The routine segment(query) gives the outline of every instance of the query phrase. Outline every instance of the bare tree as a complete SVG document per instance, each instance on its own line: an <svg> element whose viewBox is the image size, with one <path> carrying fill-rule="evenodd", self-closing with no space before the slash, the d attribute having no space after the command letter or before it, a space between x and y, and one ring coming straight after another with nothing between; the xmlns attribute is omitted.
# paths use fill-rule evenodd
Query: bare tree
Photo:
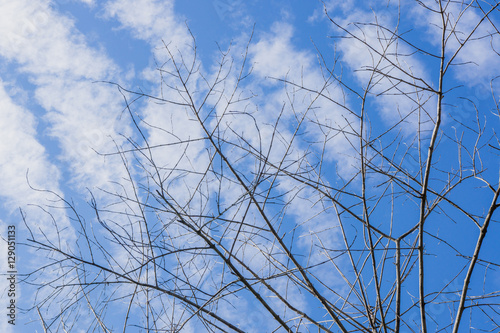
<svg viewBox="0 0 500 333"><path fill-rule="evenodd" d="M390 23L373 13L372 21L345 23L324 10L335 34L334 38L340 52L363 52L367 61L350 74L344 58L318 53L318 69L325 80L311 84L304 75L271 78L268 96L254 90L249 52L253 42L222 52L216 75L206 75L197 58L194 37L190 48L178 49L164 43L165 61L158 60L159 93L149 94L116 85L124 100L125 110L134 125L134 134L127 136L128 145L116 147L116 152L98 152L107 158L120 158L128 176L115 190L91 194L90 205L93 213L80 214L73 203L53 193L72 218L77 229L76 245L55 241L26 220L32 236L28 243L53 261L26 277L32 283L41 282L35 304L45 331L62 331L86 320L88 331L219 332L399 332L458 331L467 327L495 332L500 326L499 289L490 279L500 263L482 248L493 245L498 227L495 211L499 207L498 122L499 112L497 78L490 78L489 97L478 104L467 88L458 86L455 72L476 66L466 50L488 39L493 53L500 37L496 24L500 2L418 1L419 10L435 19L425 43L405 29L403 7L391 7L399 16ZM161 112L169 125L151 124L135 105L143 101ZM271 111L259 109L259 101L281 91L286 98ZM52 281L38 280L49 271L58 272ZM189 124L195 131L179 134L181 124ZM425 73L418 68L418 62L427 64Z"/></svg>

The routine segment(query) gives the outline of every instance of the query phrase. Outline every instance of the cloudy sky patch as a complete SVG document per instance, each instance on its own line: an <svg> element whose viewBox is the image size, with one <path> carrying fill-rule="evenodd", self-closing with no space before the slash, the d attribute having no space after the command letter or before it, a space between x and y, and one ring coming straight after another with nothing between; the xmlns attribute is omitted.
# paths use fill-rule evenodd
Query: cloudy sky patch
<svg viewBox="0 0 500 333"><path fill-rule="evenodd" d="M0 3L0 101L0 231L3 236L8 225L18 225L20 241L28 236L20 211L33 223L35 233L88 255L80 228L115 228L117 239L97 231L92 237L110 243L109 253L100 253L110 266L122 271L132 270L141 281L152 281L152 275L142 276L146 246L132 258L116 240L125 235L141 245L147 234L169 229L169 238L159 240L166 246L196 246L197 256L181 254L163 259L203 292L212 293L218 286L213 277L232 285L221 262L207 263L202 255L204 243L187 232L167 213L174 205L183 214L195 216L193 223L207 223L212 238L221 237L221 246L235 250L235 258L249 263L245 273L279 274L291 265L274 233L300 255L299 263L318 276L345 295L341 276L328 263L332 258L326 249L345 248L338 226L348 207L359 213L353 198L360 193L361 151L388 141L386 154L398 157L404 144L416 151L416 140L428 141L435 123L440 45L435 27L441 24L439 15L430 15L423 4L436 8L433 1L403 1L402 13L394 2L335 1L298 3L281 0L246 2L238 0L190 1L190 7L175 0L41 1L20 0ZM482 20L487 7L466 8L461 3L449 3L447 60L456 55L447 74L451 81L444 128L461 128L454 120L472 120L470 104L464 104L463 95L493 111L494 103L486 97L492 79L498 75L500 43L495 24L499 17ZM291 323L297 323L296 314L274 298L272 289L288 295L293 306L304 311L321 303L282 277L257 290ZM237 306L221 305L219 313L256 332L274 329L270 315L257 316L261 305L249 292ZM151 296L138 293L137 299L125 300L135 292L132 285L119 291L118 313L132 312L130 323L143 325L140 303ZM168 316L178 306L172 297L163 304L159 297L152 303L159 309L157 320L167 326L190 318L186 312ZM347 188L354 193L340 214L320 189ZM389 168L397 177L406 178L373 151L368 155L372 168ZM417 178L422 178L416 154L399 162ZM27 272L37 257L33 251L24 247L21 257ZM18 325L28 333L41 328L20 314ZM394 229L380 222L385 215L377 212L373 216L384 233L392 233ZM286 178L269 176L277 169L285 174L300 170L301 174ZM182 329L196 333L203 326L189 321ZM83 211L81 222L67 206L70 202ZM173 289L168 269L156 272ZM446 145L443 161L458 164ZM223 222L227 218L243 222L240 229ZM235 317L235 311L254 313L251 319ZM359 142L360 127L371 141ZM468 44L462 49L459 44L473 31ZM254 203L244 197L255 192ZM376 171L370 181L382 179ZM316 312L315 320L322 320L322 313ZM263 219L262 211L269 213L269 220ZM0 327L7 331L9 326L2 321ZM454 93L463 86L467 93ZM116 319L114 329L124 323ZM175 202L171 208L163 200ZM95 215L95 207L104 211Z"/></svg>

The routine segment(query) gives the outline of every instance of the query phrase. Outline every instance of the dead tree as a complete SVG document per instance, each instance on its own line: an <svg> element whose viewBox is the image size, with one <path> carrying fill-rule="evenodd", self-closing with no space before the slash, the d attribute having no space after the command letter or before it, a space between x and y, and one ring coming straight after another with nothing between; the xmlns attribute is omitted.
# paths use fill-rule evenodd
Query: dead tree
<svg viewBox="0 0 500 333"><path fill-rule="evenodd" d="M211 332L457 332L463 326L493 331L499 329L499 289L492 276L500 264L491 251L498 230L496 210L500 205L497 125L499 114L497 80L489 78L488 98L476 101L469 86L459 87L455 72L478 64L464 56L481 41L491 40L490 53L500 38L495 24L500 2L418 1L415 7L434 21L428 33L429 42L419 41L419 36L403 29L404 7L388 6L392 20L383 20L373 12L370 21L345 23L325 9L340 55L318 54L318 70L325 80L311 87L303 77L270 77L268 90L257 91L249 52L254 42L222 52L217 73L208 75L200 66L193 38L192 48L180 50L164 43L165 61L158 60L159 88L152 94L117 87L134 128L127 145L116 147L116 152L99 152L107 158L120 158L129 178L122 181L115 192L107 191L89 199L93 214L81 214L69 200L58 197L73 219L78 241L68 248L33 230L30 245L53 260L29 276L31 283L42 281L36 303L45 331L58 331L82 321L94 331ZM366 54L366 61L356 68L346 62L349 50ZM153 124L137 104L143 102L167 122ZM283 99L270 110L263 102L278 95ZM38 280L50 269L59 273L52 281Z"/></svg>

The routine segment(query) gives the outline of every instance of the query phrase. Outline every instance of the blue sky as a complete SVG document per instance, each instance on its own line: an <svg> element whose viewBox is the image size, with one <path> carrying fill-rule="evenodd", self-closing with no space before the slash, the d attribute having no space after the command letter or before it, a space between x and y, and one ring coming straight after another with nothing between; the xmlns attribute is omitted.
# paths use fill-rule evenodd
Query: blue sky
<svg viewBox="0 0 500 333"><path fill-rule="evenodd" d="M281 144L271 150L270 159L280 161L302 110L313 110L290 149L290 162L307 152L312 165L322 157L325 162L322 177L330 184L338 186L355 175L359 166L349 136L323 133L317 123L343 128L360 126L358 118L346 109L360 111L360 99L334 82L325 89L325 94L340 104L333 104L325 99L314 100L310 92L285 86L277 78L318 90L325 84L325 68L319 64L318 50L329 68L335 64L335 74L358 92L362 92L371 74L365 69L373 63L373 54L353 39L336 38L344 33L334 26L324 14L324 5L339 24L381 49L386 41L372 25L348 25L352 22L378 22L392 28L398 27L401 36L428 53L440 54L439 16L427 13L416 1L400 0L402 10L398 21L398 4L393 1L289 1L195 0L191 1L157 0L60 0L18 0L0 3L0 147L0 235L5 236L8 224L18 226L18 244L28 237L19 210L23 210L38 236L44 232L52 240L56 239L50 214L57 222L64 245L79 242L78 227L65 210L54 208L54 196L43 190L49 190L74 203L93 222L88 204L90 190L102 205L116 204L105 192L131 191L129 177L119 157L95 154L113 152L119 147L130 147L126 139L138 137L115 83L127 89L174 100L181 98L168 88L169 78L162 83L157 68L168 59L165 43L177 58L183 55L188 62L194 57L191 34L196 40L199 71L190 83L198 102L206 91L202 78L213 79L223 50L234 62L234 68L228 71L226 94L236 79L249 39L246 70L252 73L237 90L242 96L254 96L234 104L234 109L250 111L253 118L233 117L227 126L227 140L238 140L236 133L241 133L253 144L269 144L280 110L284 110L279 126ZM500 39L494 25L500 17L497 11L479 26L468 46L461 50L447 74L444 86L446 94L435 165L437 170L430 179L437 192L443 189L447 174L460 167L457 146L452 137L472 148L477 138L477 118L485 130L479 144L487 152L473 160L487 167L482 176L494 186L498 183L499 163L497 148L499 83L494 80L500 73ZM418 123L420 119L421 141L424 145L429 141L435 115L436 95L419 90L421 119L417 117L415 100L397 93L412 93L414 89L409 83L391 87L391 80L381 80L372 90L366 104L372 138L382 134L402 117L408 117L380 141L383 146L392 140L400 142L398 148L388 145L387 152L401 157L405 145L416 160ZM276 191L294 203L286 211L284 232L310 262L319 261L322 252L315 247L335 248L343 245L338 229L328 224L337 217L333 208L322 206L318 194L284 179ZM443 203L443 209L430 216L428 232L442 238L429 242L429 289L442 290L466 263L446 245L446 240L465 253L472 254L479 229L456 210ZM132 109L145 123L155 125L145 132L150 145L204 136L183 108L140 99ZM437 88L439 60L398 41L386 49L401 55L401 68ZM395 208L377 209L372 218L385 230L401 234L417 221L418 204L410 197L394 199ZM200 141L181 149L176 146L155 153L157 164L166 166L175 161L186 170L201 171L208 162L207 147ZM491 201L491 193L480 180L471 179L458 186L449 198L482 219ZM462 17L459 3L449 7L450 19L464 35L473 30L481 15L478 9L467 11ZM2 312L0 330L7 332L33 332L40 329L35 312L18 315L15 330L6 323ZM473 283L477 289L499 290L500 273L484 268ZM498 247L493 240L500 230L495 221L486 239L480 258L494 262ZM41 254L18 247L18 270L28 271L44 258L36 257ZM182 202L196 179L172 180L171 189ZM341 277L322 266L315 271L333 286L344 288ZM232 156L247 177L252 177L251 162L244 153L235 151ZM240 312L261 313L252 297L241 299ZM289 290L299 307L307 308L312 300L296 291ZM29 307L31 290L19 287L19 306ZM249 325L248 331L269 331L272 326L265 315L258 325ZM406 155L401 165L418 176L418 165ZM466 161L475 151L462 150L463 170L470 173L471 163ZM228 186L224 203L241 194L241 189ZM451 37L446 56L451 57L459 42ZM6 245L2 243L0 269L5 272ZM141 182L141 172L132 173L133 181ZM277 215L284 212L270 205L269 210ZM371 186L384 181L374 175ZM406 74L392 71L395 78L404 78ZM201 327L192 324L185 331L195 331ZM126 260L124 253L116 253L118 260ZM478 108L480 115L476 118L472 101ZM393 229L386 220L398 220ZM445 312L440 304L435 313ZM215 100L209 98L208 105L216 105ZM391 206L385 197L381 205ZM418 290L408 286L408 293ZM248 249L249 254L264 260ZM290 236L297 230L297 239ZM240 318L240 325L249 324ZM231 316L230 309L222 309Z"/></svg>

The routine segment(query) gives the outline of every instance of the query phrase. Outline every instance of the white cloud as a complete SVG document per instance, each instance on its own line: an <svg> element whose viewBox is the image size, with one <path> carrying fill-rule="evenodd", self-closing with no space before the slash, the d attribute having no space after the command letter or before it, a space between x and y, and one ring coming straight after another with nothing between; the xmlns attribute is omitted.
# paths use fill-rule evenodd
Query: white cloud
<svg viewBox="0 0 500 333"><path fill-rule="evenodd" d="M417 114L421 113L420 124L420 130L425 130L431 128L433 124L426 112L434 117L435 100L433 94L421 89L417 89L414 85L428 88L426 84L432 87L434 83L428 67L423 61L418 52L391 33L391 29L398 29L398 8L394 5L370 7L366 6L354 8L334 5L329 14L334 21L349 32L344 31L332 24L333 35L341 35L349 38L340 38L336 40L336 44L341 54L342 63L348 65L354 72L356 90L362 95L365 88L369 87L365 111L371 120L382 119L384 123L391 125L405 119L399 127L407 134L414 134L418 129L419 119ZM370 108L373 99L376 109ZM399 34L405 28L399 28Z"/></svg>
<svg viewBox="0 0 500 333"><path fill-rule="evenodd" d="M4 203L10 213L30 203L41 204L45 203L46 194L32 190L27 183L27 176L32 187L45 190L50 190L60 194L59 185L60 173L57 167L50 162L44 147L38 142L36 130L37 123L34 116L30 112L14 103L5 90L4 83L0 81L0 129L2 136L0 143L0 170L0 195L5 198Z"/></svg>
<svg viewBox="0 0 500 333"><path fill-rule="evenodd" d="M266 154L276 129L269 161L275 165L279 165L282 158L286 157L287 163L295 162L306 154L320 156L324 141L326 146L325 163L334 162L338 163L340 171L345 175L352 171L356 163L352 158L352 148L343 135L336 135L341 128L347 131L346 122L351 121L354 128L360 127L355 119L342 108L333 104L325 98L314 100L315 94L299 88L301 86L316 90L322 89L325 81L314 54L295 47L292 41L294 34L292 26L282 23L276 23L269 33L262 33L250 46L247 62L253 69L251 78L247 81L242 81L231 102L231 96L244 52L245 38L241 38L232 49L235 61L233 65L236 69L217 90L223 96L217 106L217 115L211 123L212 128L219 122L220 134L226 142L239 142L246 146L237 134L258 149L262 147L262 153ZM285 181L281 177L276 181L274 194L286 193L283 198L284 202L292 201L287 211L287 219L280 230L280 234L297 230L298 244L312 259L310 263L325 260L324 256L320 256L318 248L318 239L321 239L323 245L334 248L338 241L332 220L314 218L320 206L314 206L307 195L310 191L299 191L304 185L293 180ZM270 261L286 263L286 257L275 254L280 252L277 245L266 239L267 234L262 232L262 237L256 236L248 230L248 234L252 236L252 240L244 239L245 231L243 227L236 247L255 271L275 271ZM245 173L250 179L259 173L258 162L243 149L226 147L227 155L235 164L240 172ZM223 186L224 204L229 205L237 198L245 194L237 190L235 184L228 184L227 188ZM290 288L287 292L294 305L302 309L307 308L307 299L294 295L296 291ZM343 97L338 86L332 85L323 91L325 95L342 102ZM249 211L246 219L256 226L262 223L263 230L268 228L257 212ZM307 112L302 131L288 150L297 122ZM326 137L314 122L330 124L333 130L325 129ZM298 87L271 79L267 76L288 80L298 85ZM243 214L244 209L237 214L238 207L234 207L236 220ZM233 239L236 234L228 231L225 239ZM275 127L276 121L282 108L281 122ZM277 288L283 287L278 280L271 283ZM266 208L271 216L278 213L271 208ZM274 253L273 258L266 257L263 253ZM250 99L245 99L251 92L256 95ZM328 174L329 179L335 178L335 172ZM314 165L314 157L308 157ZM239 98L243 98L239 103L234 101ZM242 114L238 112L243 110L248 114ZM336 276L329 274L335 281ZM263 183L261 191L266 187ZM219 99L217 93L214 99Z"/></svg>
<svg viewBox="0 0 500 333"><path fill-rule="evenodd" d="M174 12L174 1L170 0L163 1L155 0L138 0L134 1L128 0L114 0L108 2L105 7L107 17L115 18L121 23L123 28L131 29L134 37L140 39L148 41L155 45L159 44L162 38L167 43L173 42L174 45L178 46L189 41L189 35L186 27Z"/></svg>
<svg viewBox="0 0 500 333"><path fill-rule="evenodd" d="M9 104L1 108L1 112L10 112L2 116L4 129L10 140L1 142L2 177L7 177L2 183L1 193L8 197L12 206L33 203L43 206L50 203L48 194L31 190L26 185L26 169L30 167L30 182L35 188L58 190L58 183L62 181L61 173L49 162L43 147L35 138L49 133L55 142L59 142L61 166L70 171L66 175L74 187L86 195L86 187L92 190L97 187L115 191L112 181L119 182L127 175L119 158L104 158L94 153L90 148L103 152L114 151L113 137L119 146L124 140L119 134L128 134L128 117L120 118L123 107L121 97L114 86L91 82L98 80L119 80L120 70L104 52L88 46L84 36L76 29L73 21L57 12L45 1L17 1L13 3L0 3L0 32L8 38L0 40L0 55L9 61L34 84L34 99L47 111L44 118L48 124L43 133L36 133L36 118L24 109ZM61 236L62 242L73 242L72 228L67 228L64 234L55 234L53 222L48 215L38 211L35 216L28 214L33 227L43 229L51 238ZM54 216L60 229L70 224L63 210L56 210ZM128 188L117 187L118 192Z"/></svg>
<svg viewBox="0 0 500 333"><path fill-rule="evenodd" d="M0 8L0 33L15 41L14 45L4 39L0 44L0 54L15 63L19 64L22 72L26 73L35 86L35 95L39 103L48 111L47 118L50 124L48 130L60 143L62 159L68 163L73 172L72 179L86 181L79 186L88 187L105 187L112 180L120 179L123 170L119 164L114 165L108 159L105 169L103 158L92 152L89 147L106 152L114 149L110 137L114 138L119 145L124 140L117 135L126 131L126 124L117 120L122 108L119 104L121 97L113 87L100 84L91 84L95 80L117 80L121 70L102 51L91 48L86 44L85 37L77 30L72 20L54 11L46 1L17 1L13 3L1 3Z"/></svg>
<svg viewBox="0 0 500 333"><path fill-rule="evenodd" d="M307 113L306 120L302 126L303 130L307 130L309 139L320 143L314 148L318 154L322 149L321 144L326 141L326 159L337 161L342 174L346 175L352 172L352 168L357 163L352 159L353 153L352 148L349 142L352 138L348 133L352 131L348 123L355 129L359 129L359 124L356 118L345 109L349 107L350 100L346 100L339 86L320 69L317 56L309 52L298 49L293 44L293 26L282 23L277 23L272 28L270 33L266 34L250 47L250 61L254 67L254 73L262 78L244 88L253 91L257 91L261 93L255 100L261 110L256 116L261 124L273 124L280 109L285 105L283 120L285 127L280 128L281 132L285 137L288 143L295 128L293 124L297 124L302 115ZM279 79L285 79L293 84L284 84L271 79L265 79L269 76ZM296 146L298 155L302 155L309 148ZM346 108L333 104L331 99L344 104ZM330 128L319 127L314 123L329 124ZM265 86L270 84L274 85L274 89ZM324 97L317 97L320 91ZM317 92L306 91L303 87Z"/></svg>
<svg viewBox="0 0 500 333"><path fill-rule="evenodd" d="M251 44L250 49L250 55L254 68L254 73L264 78L266 76L278 78L282 78L286 76L293 81L300 81L301 74L310 75L312 56L307 52L298 50L294 48L291 39L293 36L293 26L283 23L275 23L271 28L270 32L265 34L255 43Z"/></svg>
<svg viewBox="0 0 500 333"><path fill-rule="evenodd" d="M115 19L119 21L122 29L130 30L135 38L147 41L150 45L157 65L164 71L160 74L155 68L147 68L143 70L142 77L151 82L154 86L148 93L169 100L184 103L188 96L184 93L179 93L169 86L182 88L179 80L165 73L169 71L175 71L169 54L169 50L183 73L184 79L188 77L188 67L195 61L192 37L187 27L178 14L174 12L174 1L141 0L137 1L123 0L114 0L108 2L105 6L106 17ZM168 184L169 190L178 195L178 199L189 200L191 192L197 185L200 177L190 175L185 177L179 175L186 175L186 171L203 172L208 162L208 157L204 150L206 144L202 141L194 141L187 143L180 143L199 139L204 135L190 108L166 103L160 103L155 100L147 100L144 107L139 110L133 110L139 113L144 121L141 125L147 129L145 133L149 144L153 146L168 143L179 143L154 149L152 155L157 167L161 169L161 175L176 180ZM189 75L190 79L187 83L190 91L197 91L200 80L200 71ZM196 68L202 72L201 64L196 60ZM202 87L200 93L192 97L196 99L206 88ZM148 161L142 160L145 166L149 165ZM177 167L177 171L169 170L173 167Z"/></svg>
<svg viewBox="0 0 500 333"><path fill-rule="evenodd" d="M59 237L61 237L63 249L68 244L74 242L75 236L68 219L61 209L48 208L45 212L35 206L54 205L55 196L48 193L33 190L33 188L53 191L61 195L59 187L60 178L60 171L55 165L51 163L45 149L37 139L37 123L33 114L24 108L14 103L8 94L5 83L0 80L0 132L2 136L0 143L0 196L2 200L2 211L7 212L3 220L0 220L0 231L2 236L6 237L7 225L15 225L17 232L17 263L22 262L25 267L17 267L19 271L25 271L26 267L34 262L40 263L42 259L29 256L23 256L19 246L24 229L20 214L14 214L20 207L26 215L33 233L39 237L46 237L49 241L57 243ZM0 268L2 272L6 272L6 256L5 243L0 241L1 261ZM18 303L26 297L21 298L22 286L18 285L16 291ZM6 332L11 332L11 326L3 327L6 321L2 318L0 325ZM5 279L1 279L0 288L0 293L4 293ZM58 232L54 228L52 217L58 221ZM45 236L41 235L41 230L45 230ZM21 319L17 317L18 324Z"/></svg>
<svg viewBox="0 0 500 333"><path fill-rule="evenodd" d="M478 28L477 24L483 19L484 15L476 6L465 6L461 3L450 2L446 7L447 23L447 59L448 61L460 46L460 42L463 42L475 29L474 33L465 46L461 49L453 63L456 64L466 64L458 66L451 66L450 69L457 78L466 84L470 86L481 84L489 86L489 81L500 74L500 58L496 52L500 52L500 38L492 25L488 19L484 19ZM430 41L438 48L441 43L441 32L442 21L441 16L437 13L433 13L418 5L414 5L413 12L415 16L419 18L414 21L421 27L425 29ZM498 17L495 15L489 15L490 20L498 27ZM431 8L436 7L435 2L431 1L423 1L425 5ZM481 7L487 12L491 7L484 3ZM455 29L451 35L452 26Z"/></svg>
<svg viewBox="0 0 500 333"><path fill-rule="evenodd" d="M82 77L90 79L98 79L117 71L116 66L103 54L86 46L84 36L77 31L72 20L55 12L45 1L17 1L0 3L0 32L4 37L0 42L0 54L10 60L19 63L24 71L38 75L54 75L77 78Z"/></svg>
<svg viewBox="0 0 500 333"><path fill-rule="evenodd" d="M47 83L36 90L36 96L42 106L48 111L46 117L51 125L47 133L58 139L61 148L63 152L60 158L68 164L73 176L71 182L78 187L92 186L106 188L111 180L119 180L123 175L124 170L119 159L105 158L96 154L114 152L116 148L113 139L119 146L124 140L118 134L130 134L127 128L128 114L123 115L121 111L123 107L120 103L120 97L117 93L115 87L107 84L82 81L73 81L55 80L52 84Z"/></svg>

